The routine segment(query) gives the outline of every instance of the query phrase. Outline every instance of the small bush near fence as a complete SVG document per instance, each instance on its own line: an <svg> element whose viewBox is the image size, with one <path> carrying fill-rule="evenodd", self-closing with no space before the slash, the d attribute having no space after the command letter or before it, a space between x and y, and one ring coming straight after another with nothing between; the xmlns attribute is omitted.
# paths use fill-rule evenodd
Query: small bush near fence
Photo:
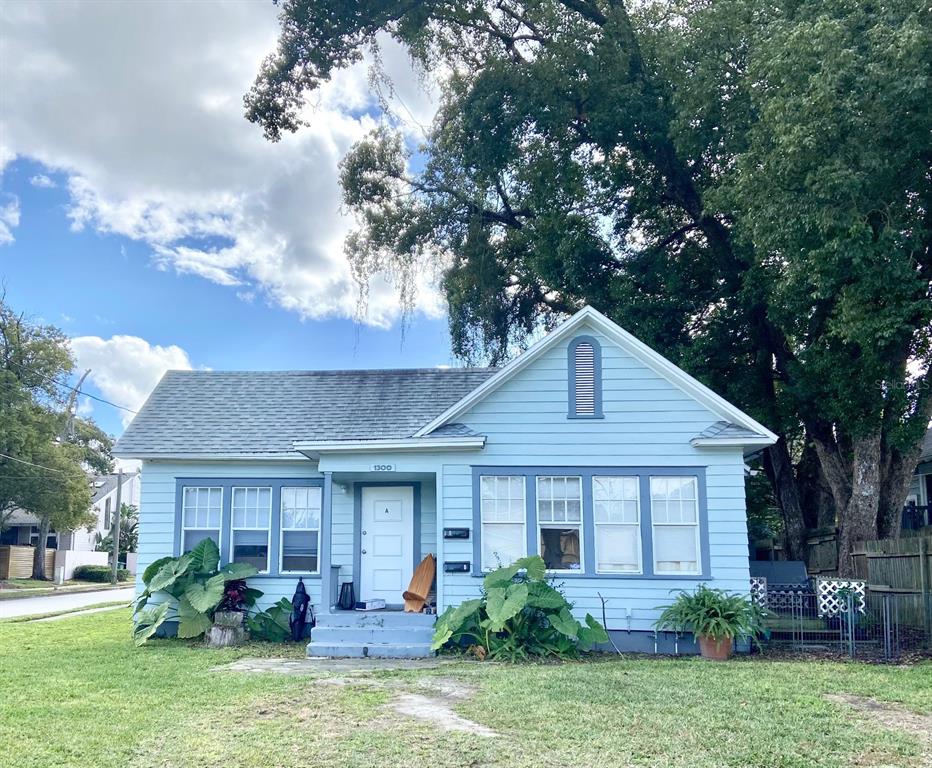
<svg viewBox="0 0 932 768"><path fill-rule="evenodd" d="M108 583L111 581L112 571L110 566L98 565L83 565L75 568L73 574L73 579L93 582ZM132 577L131 571L124 569L118 569L117 574L118 581L123 582L129 581Z"/></svg>

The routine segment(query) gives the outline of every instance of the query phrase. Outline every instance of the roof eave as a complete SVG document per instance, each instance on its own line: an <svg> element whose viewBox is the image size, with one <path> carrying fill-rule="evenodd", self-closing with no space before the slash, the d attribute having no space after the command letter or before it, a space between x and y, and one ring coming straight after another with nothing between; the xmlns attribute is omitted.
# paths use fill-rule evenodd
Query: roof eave
<svg viewBox="0 0 932 768"><path fill-rule="evenodd" d="M150 460L206 461L239 460L302 460L306 457L295 451L269 453L236 453L184 452L173 451L163 452L142 451L129 449L125 451L114 451L113 455L118 458L125 459Z"/></svg>
<svg viewBox="0 0 932 768"><path fill-rule="evenodd" d="M413 452L427 450L435 451L466 450L476 450L484 448L486 440L485 436L431 438L430 437L416 438L328 441L295 441L294 449L306 456L317 459L321 454L333 454L356 453L376 450L385 451Z"/></svg>

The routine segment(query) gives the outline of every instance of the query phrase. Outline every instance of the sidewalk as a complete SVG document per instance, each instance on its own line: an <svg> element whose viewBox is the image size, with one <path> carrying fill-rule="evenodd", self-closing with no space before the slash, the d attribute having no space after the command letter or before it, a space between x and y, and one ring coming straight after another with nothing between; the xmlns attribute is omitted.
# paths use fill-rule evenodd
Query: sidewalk
<svg viewBox="0 0 932 768"><path fill-rule="evenodd" d="M0 619L12 618L16 617L43 614L67 610L76 610L92 605L108 602L124 602L128 604L135 596L135 588L131 586L126 588L97 590L77 593L62 593L18 599L8 599L0 602Z"/></svg>

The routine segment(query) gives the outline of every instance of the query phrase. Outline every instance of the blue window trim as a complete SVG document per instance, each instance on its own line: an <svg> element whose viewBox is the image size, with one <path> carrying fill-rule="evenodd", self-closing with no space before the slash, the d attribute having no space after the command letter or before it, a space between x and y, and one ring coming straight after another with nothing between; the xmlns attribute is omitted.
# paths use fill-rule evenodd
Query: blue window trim
<svg viewBox="0 0 932 768"><path fill-rule="evenodd" d="M421 559L421 481L369 481L369 482L354 482L353 537L353 587L357 599L361 599L361 553L362 545L361 538L362 492L364 488L395 487L411 487L413 494L413 517L412 526L414 539L413 544L413 569L416 569Z"/></svg>
<svg viewBox="0 0 932 768"><path fill-rule="evenodd" d="M538 554L536 502L536 477L543 475L568 475L581 477L583 488L583 571L577 573L561 571L553 573L557 579L586 579L700 581L711 579L707 496L706 489L706 466L651 467L535 466L485 466L473 465L472 470L473 517L473 577L484 577L481 565L481 514L480 477L484 475L525 476L526 492L526 551L530 554ZM654 574L650 485L650 476L692 476L697 480L699 509L700 574ZM595 530L592 502L592 476L638 476L639 490L642 573L596 573L595 552Z"/></svg>
<svg viewBox="0 0 932 768"><path fill-rule="evenodd" d="M568 346L567 355L568 385L568 419L603 419L602 376L602 357L601 346L597 339L588 335L582 335L574 338ZM578 414L576 410L576 371L575 356L576 348L582 343L589 343L593 349L594 394L594 414Z"/></svg>
<svg viewBox="0 0 932 768"><path fill-rule="evenodd" d="M222 498L220 564L225 565L230 562L231 542L231 511L232 491L233 487L270 487L272 491L272 505L269 556L269 571L255 576L250 579L289 578L320 579L325 569L329 570L329 557L325 557L325 553L329 553L330 539L329 533L330 503L324 477L316 478L265 478L243 477L176 477L175 528L173 546L174 557L181 555L183 498L183 488L188 487L222 487ZM323 489L322 497L320 549L318 556L318 572L293 573L281 574L279 564L281 521L281 487L319 487Z"/></svg>

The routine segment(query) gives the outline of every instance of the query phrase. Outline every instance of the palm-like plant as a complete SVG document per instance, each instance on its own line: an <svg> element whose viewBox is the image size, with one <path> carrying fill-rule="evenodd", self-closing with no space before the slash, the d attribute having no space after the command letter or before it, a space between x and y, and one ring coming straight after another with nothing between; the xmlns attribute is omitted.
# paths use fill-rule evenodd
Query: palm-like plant
<svg viewBox="0 0 932 768"><path fill-rule="evenodd" d="M740 638L757 641L762 634L765 612L745 596L701 585L693 592L680 591L672 604L664 607L655 625L659 630L690 631L698 638L705 637L718 641Z"/></svg>

